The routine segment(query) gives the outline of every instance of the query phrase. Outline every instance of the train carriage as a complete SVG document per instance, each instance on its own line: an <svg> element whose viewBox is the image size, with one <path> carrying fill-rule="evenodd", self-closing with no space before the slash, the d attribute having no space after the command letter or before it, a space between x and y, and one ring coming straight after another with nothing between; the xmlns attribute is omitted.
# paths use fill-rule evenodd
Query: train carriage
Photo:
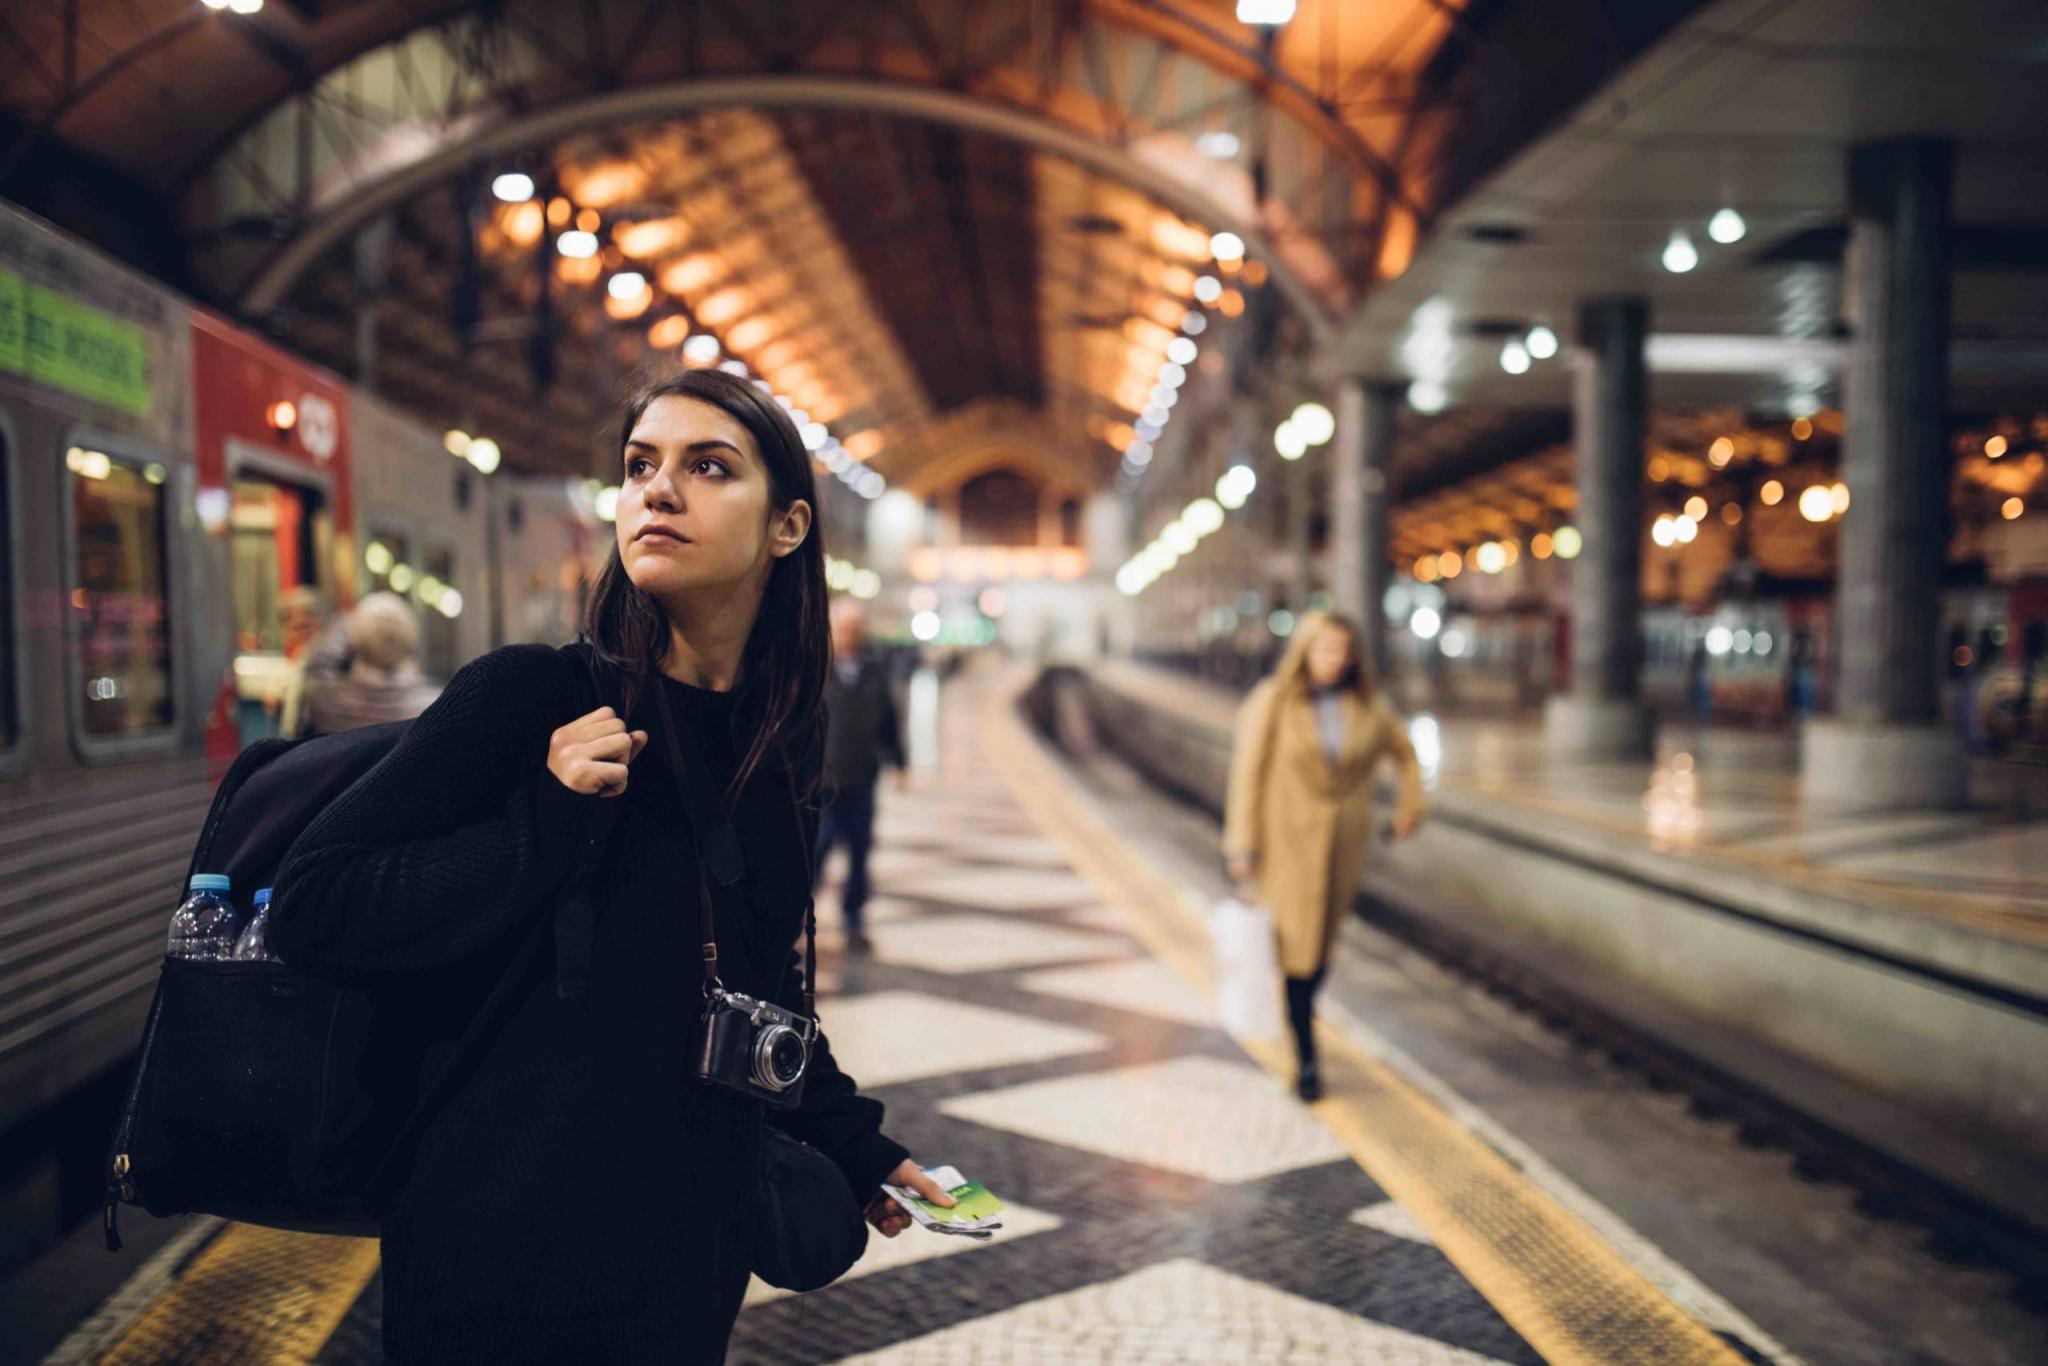
<svg viewBox="0 0 2048 1366"><path fill-rule="evenodd" d="M0 1131L14 1156L0 1176L0 1262L56 1232L96 1195L98 1153L57 1141L71 1127L98 1123L139 1035L180 879L217 777L242 744L277 727L273 698L285 658L280 599L303 587L339 610L376 588L406 595L421 615L423 668L438 679L503 639L567 639L607 536L581 482L489 476L448 452L439 433L22 213L0 205L0 946Z"/></svg>

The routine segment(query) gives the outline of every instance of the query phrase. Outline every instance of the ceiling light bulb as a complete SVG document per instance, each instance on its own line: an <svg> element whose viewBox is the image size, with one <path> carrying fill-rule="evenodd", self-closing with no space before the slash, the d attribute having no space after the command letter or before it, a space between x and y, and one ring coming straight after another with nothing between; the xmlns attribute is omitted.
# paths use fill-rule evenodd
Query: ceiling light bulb
<svg viewBox="0 0 2048 1366"><path fill-rule="evenodd" d="M1203 275L1196 280L1194 287L1194 294L1197 300L1205 304L1215 302L1222 294L1222 285L1215 276Z"/></svg>
<svg viewBox="0 0 2048 1366"><path fill-rule="evenodd" d="M595 256L598 250L598 241L593 233L580 230L571 230L561 234L557 243L560 255L573 259L583 259Z"/></svg>
<svg viewBox="0 0 2048 1366"><path fill-rule="evenodd" d="M1276 430L1274 438L1275 450L1286 460L1299 460L1306 452L1308 444L1300 432L1294 428L1291 422L1283 422Z"/></svg>
<svg viewBox="0 0 2048 1366"><path fill-rule="evenodd" d="M1212 235L1210 242L1211 255L1219 262L1241 260L1245 253L1245 244L1237 234L1225 231Z"/></svg>
<svg viewBox="0 0 2048 1366"><path fill-rule="evenodd" d="M1747 227L1742 215L1731 207L1724 207L1713 215L1708 224L1708 233L1712 240L1723 245L1732 244L1740 240L1746 235Z"/></svg>
<svg viewBox="0 0 2048 1366"><path fill-rule="evenodd" d="M1197 345L1188 337L1176 337L1167 345L1166 354L1168 361L1184 367L1193 363L1197 354Z"/></svg>
<svg viewBox="0 0 2048 1366"><path fill-rule="evenodd" d="M1559 340L1553 329L1543 324L1537 324L1528 331L1525 341L1525 345L1529 355L1538 360L1548 359L1556 355L1559 348Z"/></svg>
<svg viewBox="0 0 2048 1366"><path fill-rule="evenodd" d="M1294 17L1297 0L1237 0L1236 17L1239 23L1261 25L1278 25L1286 23Z"/></svg>
<svg viewBox="0 0 2048 1366"><path fill-rule="evenodd" d="M1319 403L1307 402L1298 406L1290 417L1289 422L1309 446L1320 446L1332 438L1335 428L1334 419L1328 408Z"/></svg>
<svg viewBox="0 0 2048 1366"><path fill-rule="evenodd" d="M1448 405L1448 393L1445 385L1439 381L1418 379L1409 385L1406 396L1408 404L1419 413L1430 415L1441 413Z"/></svg>
<svg viewBox="0 0 2048 1366"><path fill-rule="evenodd" d="M635 299L646 289L646 281L644 276L638 272L624 271L613 275L608 282L608 292L613 299L624 301Z"/></svg>
<svg viewBox="0 0 2048 1366"><path fill-rule="evenodd" d="M1674 230L1662 254L1662 263L1667 270L1673 273L1688 273L1699 264L1699 254L1684 230Z"/></svg>
<svg viewBox="0 0 2048 1366"><path fill-rule="evenodd" d="M500 201L508 203L522 203L534 198L535 188L532 177L521 172L508 172L499 175L494 179L492 187L494 196Z"/></svg>
<svg viewBox="0 0 2048 1366"><path fill-rule="evenodd" d="M721 351L721 346L717 338L709 334L700 333L688 337L682 348L684 359L697 364L708 364L717 359Z"/></svg>
<svg viewBox="0 0 2048 1366"><path fill-rule="evenodd" d="M1201 134L1196 141L1197 151L1212 159L1225 160L1236 157L1240 149L1240 142L1235 134L1225 130L1214 130Z"/></svg>
<svg viewBox="0 0 2048 1366"><path fill-rule="evenodd" d="M1520 339L1510 339L1504 344L1500 354L1500 364L1503 370L1512 375L1519 375L1527 372L1532 365L1530 353Z"/></svg>

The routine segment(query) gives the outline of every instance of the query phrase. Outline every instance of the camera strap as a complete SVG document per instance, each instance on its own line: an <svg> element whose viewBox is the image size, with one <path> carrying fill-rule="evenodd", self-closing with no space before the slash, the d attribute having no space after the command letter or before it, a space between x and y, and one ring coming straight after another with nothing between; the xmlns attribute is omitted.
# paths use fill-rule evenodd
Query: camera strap
<svg viewBox="0 0 2048 1366"><path fill-rule="evenodd" d="M711 788L709 770L693 735L677 723L661 677L652 679L668 763L677 786L697 850L701 946L706 994L724 988L718 972L719 955L714 926L714 887L727 891L728 923L740 923L730 894L745 874L744 854L737 832ZM804 916L804 1014L815 1025L815 904L808 901ZM801 843L803 828L792 785L791 801Z"/></svg>

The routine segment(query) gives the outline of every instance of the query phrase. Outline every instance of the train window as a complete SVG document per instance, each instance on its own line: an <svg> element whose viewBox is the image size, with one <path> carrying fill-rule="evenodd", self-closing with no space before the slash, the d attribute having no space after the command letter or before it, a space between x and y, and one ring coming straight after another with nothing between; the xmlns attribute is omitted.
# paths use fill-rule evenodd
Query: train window
<svg viewBox="0 0 2048 1366"><path fill-rule="evenodd" d="M16 685L17 645L15 633L13 555L15 545L12 502L13 452L7 427L0 422L0 751L11 750L19 737Z"/></svg>
<svg viewBox="0 0 2048 1366"><path fill-rule="evenodd" d="M391 591L406 597L416 584L419 571L412 561L410 543L407 537L387 530L374 531L364 550L362 592Z"/></svg>
<svg viewBox="0 0 2048 1366"><path fill-rule="evenodd" d="M104 739L139 735L169 727L174 715L168 580L166 466L116 456L95 447L75 443L65 451L71 487L70 637L78 666L73 684L79 691L79 721L85 736Z"/></svg>

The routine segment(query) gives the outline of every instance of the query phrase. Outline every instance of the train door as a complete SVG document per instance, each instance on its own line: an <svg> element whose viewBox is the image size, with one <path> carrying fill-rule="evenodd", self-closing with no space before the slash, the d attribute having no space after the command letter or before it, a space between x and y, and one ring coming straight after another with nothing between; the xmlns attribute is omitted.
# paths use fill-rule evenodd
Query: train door
<svg viewBox="0 0 2048 1366"><path fill-rule="evenodd" d="M331 482L232 440L228 444L229 486L229 581L235 640L236 731L241 745L264 736L299 733L305 706L304 679L317 651L334 651L339 627L334 611L337 600Z"/></svg>
<svg viewBox="0 0 2048 1366"><path fill-rule="evenodd" d="M458 656L456 620L461 601L456 584L455 553L444 544L425 547L421 553L422 577L415 590L415 603L421 622L420 666L429 676L441 680L449 678L463 661Z"/></svg>
<svg viewBox="0 0 2048 1366"><path fill-rule="evenodd" d="M354 540L346 391L335 378L201 313L193 317L194 422L201 522L210 535L225 542L226 600L214 605L232 636L232 668L222 683L208 726L208 751L218 760L259 736L299 733L306 714L306 690L345 662L339 615L355 600Z"/></svg>

